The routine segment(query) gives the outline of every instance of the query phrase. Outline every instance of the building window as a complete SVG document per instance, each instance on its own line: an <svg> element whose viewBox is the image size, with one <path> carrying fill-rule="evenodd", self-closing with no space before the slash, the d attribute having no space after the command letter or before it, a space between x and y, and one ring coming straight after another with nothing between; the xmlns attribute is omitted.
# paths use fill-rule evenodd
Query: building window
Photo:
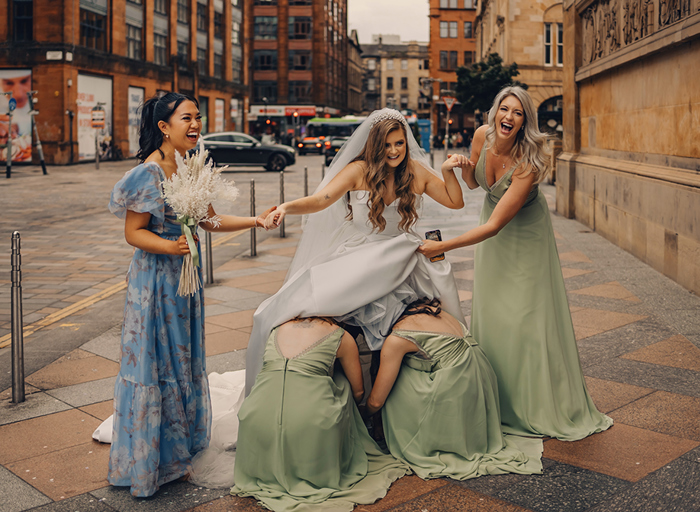
<svg viewBox="0 0 700 512"><path fill-rule="evenodd" d="M33 4L32 0L15 0L13 3L13 41L29 41L33 39Z"/></svg>
<svg viewBox="0 0 700 512"><path fill-rule="evenodd" d="M100 15L84 9L80 9L80 45L88 48L97 50L106 51L106 16Z"/></svg>
<svg viewBox="0 0 700 512"><path fill-rule="evenodd" d="M187 24L190 22L189 17L189 0L177 0L177 21L181 23Z"/></svg>
<svg viewBox="0 0 700 512"><path fill-rule="evenodd" d="M208 6L203 4L197 3L197 19L196 17L197 29L198 31L207 32L208 28Z"/></svg>
<svg viewBox="0 0 700 512"><path fill-rule="evenodd" d="M277 0L254 0L254 5L267 6L273 6L277 5Z"/></svg>
<svg viewBox="0 0 700 512"><path fill-rule="evenodd" d="M312 55L310 50L289 50L289 70L312 70Z"/></svg>
<svg viewBox="0 0 700 512"><path fill-rule="evenodd" d="M450 68L448 69L457 69L458 65L458 52L456 51L450 51L449 54L449 58Z"/></svg>
<svg viewBox="0 0 700 512"><path fill-rule="evenodd" d="M470 51L465 51L464 54L464 66L471 66L474 62L474 52Z"/></svg>
<svg viewBox="0 0 700 512"><path fill-rule="evenodd" d="M376 60L374 59L368 59L367 64L367 69L371 71L377 70L376 69Z"/></svg>
<svg viewBox="0 0 700 512"><path fill-rule="evenodd" d="M449 22L449 37L452 38L457 38L458 36L458 23L457 21L451 22L453 21Z"/></svg>
<svg viewBox="0 0 700 512"><path fill-rule="evenodd" d="M277 81L255 81L253 84L253 101L257 103L263 102L263 98L267 98L267 103L277 103Z"/></svg>
<svg viewBox="0 0 700 512"><path fill-rule="evenodd" d="M440 38L445 38L449 37L448 26L448 22L446 21L441 21L440 24Z"/></svg>
<svg viewBox="0 0 700 512"><path fill-rule="evenodd" d="M470 39L473 38L472 26L472 22L468 21L464 21L464 38Z"/></svg>
<svg viewBox="0 0 700 512"><path fill-rule="evenodd" d="M278 60L277 55L277 50L255 50L253 53L253 69L258 71L273 70L277 70L277 64Z"/></svg>
<svg viewBox="0 0 700 512"><path fill-rule="evenodd" d="M242 69L242 59L235 55L232 59L232 82L237 83L241 83Z"/></svg>
<svg viewBox="0 0 700 512"><path fill-rule="evenodd" d="M401 62L401 69L403 70L407 70L408 68L408 60L406 59L402 59Z"/></svg>
<svg viewBox="0 0 700 512"><path fill-rule="evenodd" d="M458 0L440 0L440 8L447 9L456 9L458 4Z"/></svg>
<svg viewBox="0 0 700 512"><path fill-rule="evenodd" d="M261 16L256 16L254 19L254 38L259 40L262 39L277 39L277 17Z"/></svg>
<svg viewBox="0 0 700 512"><path fill-rule="evenodd" d="M311 103L311 97L312 81L290 81L289 84L288 99L290 103Z"/></svg>
<svg viewBox="0 0 700 512"><path fill-rule="evenodd" d="M464 8L467 9L474 9L475 7L475 1L473 0L464 0Z"/></svg>
<svg viewBox="0 0 700 512"><path fill-rule="evenodd" d="M458 51L440 51L440 69L445 70L453 70L457 68L458 55Z"/></svg>
<svg viewBox="0 0 700 512"><path fill-rule="evenodd" d="M393 90L394 85L393 84L393 77L387 77L386 86L387 90Z"/></svg>
<svg viewBox="0 0 700 512"><path fill-rule="evenodd" d="M223 76L223 55L219 53L214 53L214 77L221 79Z"/></svg>
<svg viewBox="0 0 700 512"><path fill-rule="evenodd" d="M545 23L544 26L545 30L544 37L544 48L545 52L544 57L544 65L552 65L552 53L553 49L552 42L552 27L551 23Z"/></svg>
<svg viewBox="0 0 700 512"><path fill-rule="evenodd" d="M406 77L401 77L401 89L404 89L402 90L408 89L408 78Z"/></svg>
<svg viewBox="0 0 700 512"><path fill-rule="evenodd" d="M197 48L197 57L198 73L201 75L208 75L207 56L207 48Z"/></svg>
<svg viewBox="0 0 700 512"><path fill-rule="evenodd" d="M168 2L165 0L154 0L154 12L157 13L167 15L167 6Z"/></svg>
<svg viewBox="0 0 700 512"><path fill-rule="evenodd" d="M400 101L401 108L402 110L406 110L408 107L408 96L401 96Z"/></svg>
<svg viewBox="0 0 700 512"><path fill-rule="evenodd" d="M386 62L386 69L389 70L393 70L394 68L394 60L392 59L388 59Z"/></svg>
<svg viewBox="0 0 700 512"><path fill-rule="evenodd" d="M163 35L158 34L154 34L154 63L160 65L167 65L167 37Z"/></svg>
<svg viewBox="0 0 700 512"><path fill-rule="evenodd" d="M563 24L557 22L557 66L563 66Z"/></svg>
<svg viewBox="0 0 700 512"><path fill-rule="evenodd" d="M223 23L223 13L214 11L214 37L219 39L223 39L224 28Z"/></svg>
<svg viewBox="0 0 700 512"><path fill-rule="evenodd" d="M369 78L367 83L368 91L375 91L376 89L376 79L374 78Z"/></svg>
<svg viewBox="0 0 700 512"><path fill-rule="evenodd" d="M290 17L289 22L289 39L311 39L312 35L312 18L304 16L298 17Z"/></svg>
<svg viewBox="0 0 700 512"><path fill-rule="evenodd" d="M232 21L231 41L234 46L240 46L240 23L236 21Z"/></svg>
<svg viewBox="0 0 700 512"><path fill-rule="evenodd" d="M425 70L430 70L429 59L425 59L424 62L423 69Z"/></svg>
<svg viewBox="0 0 700 512"><path fill-rule="evenodd" d="M180 69L187 69L189 64L189 53L188 49L189 43L181 41L177 41L177 57L178 65Z"/></svg>
<svg viewBox="0 0 700 512"><path fill-rule="evenodd" d="M289 0L289 5L293 5L308 6L312 5L312 0Z"/></svg>
<svg viewBox="0 0 700 512"><path fill-rule="evenodd" d="M142 45L142 28L127 24L126 26L127 28L126 40L127 44L127 57L133 59L141 59L142 57L141 49Z"/></svg>

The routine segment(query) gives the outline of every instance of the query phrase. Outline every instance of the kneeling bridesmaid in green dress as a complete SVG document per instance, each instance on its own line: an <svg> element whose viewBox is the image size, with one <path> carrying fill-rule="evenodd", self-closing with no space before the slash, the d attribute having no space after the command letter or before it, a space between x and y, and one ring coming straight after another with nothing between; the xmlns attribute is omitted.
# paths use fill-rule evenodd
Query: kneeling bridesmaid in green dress
<svg viewBox="0 0 700 512"><path fill-rule="evenodd" d="M418 476L424 479L447 477L459 480L506 473L529 474L541 473L542 440L533 438L520 438L502 435L496 378L485 355L462 323L441 309L438 300L421 299L409 305L383 344L377 376L367 403L367 412L372 415L381 408L385 439L391 454L401 461L405 461Z"/></svg>
<svg viewBox="0 0 700 512"><path fill-rule="evenodd" d="M364 390L358 348L353 337L336 324L324 318L292 319L271 331L265 350L263 366L248 397L244 401L238 416L240 421L232 494L254 497L269 509L276 511L351 511L355 504L369 504L384 496L393 481L410 472L408 466L381 451L369 435L355 403L363 398ZM343 371L333 371L336 357Z"/></svg>
<svg viewBox="0 0 700 512"><path fill-rule="evenodd" d="M611 427L613 420L597 410L585 385L548 205L538 186L549 171L549 155L546 150L546 135L539 131L536 110L528 93L520 87L506 87L496 97L488 116L488 125L475 130L469 164L463 167L462 177L470 189L482 187L486 192L479 226L455 238L440 242L426 241L417 251L429 257L457 248L476 244L471 331L482 347L497 375L504 432L520 435L548 436L571 442Z"/></svg>

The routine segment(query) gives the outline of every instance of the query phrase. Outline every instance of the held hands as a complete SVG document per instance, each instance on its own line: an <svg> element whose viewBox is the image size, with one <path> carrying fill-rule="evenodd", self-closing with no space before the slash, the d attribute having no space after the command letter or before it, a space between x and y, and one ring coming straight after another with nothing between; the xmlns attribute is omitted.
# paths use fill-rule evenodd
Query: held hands
<svg viewBox="0 0 700 512"><path fill-rule="evenodd" d="M266 226L266 221L270 214L277 209L277 206L272 206L274 207L269 208L261 214L255 219L255 228L260 227L269 230L270 228Z"/></svg>
<svg viewBox="0 0 700 512"><path fill-rule="evenodd" d="M442 242L440 242L429 240L423 240L423 244L417 248L417 252L418 252L429 258L436 256L445 252L445 250L442 246Z"/></svg>
<svg viewBox="0 0 700 512"><path fill-rule="evenodd" d="M282 222L286 215L286 211L283 203L283 205L277 206L274 212L266 217L265 222L265 229L267 230L276 228L280 226Z"/></svg>
<svg viewBox="0 0 700 512"><path fill-rule="evenodd" d="M467 156L459 154L452 154L448 155L448 159L443 163L441 168L442 172L448 171L456 167L460 168L463 172L467 171L469 172L474 171L475 165Z"/></svg>

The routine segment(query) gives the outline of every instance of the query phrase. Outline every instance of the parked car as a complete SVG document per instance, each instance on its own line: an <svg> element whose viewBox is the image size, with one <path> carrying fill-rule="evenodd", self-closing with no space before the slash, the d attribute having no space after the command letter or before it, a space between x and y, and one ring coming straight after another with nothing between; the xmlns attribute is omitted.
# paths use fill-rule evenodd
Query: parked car
<svg viewBox="0 0 700 512"><path fill-rule="evenodd" d="M350 137L338 136L336 137L329 137L325 139L324 145L325 165L329 166L335 156L344 144Z"/></svg>
<svg viewBox="0 0 700 512"><path fill-rule="evenodd" d="M309 153L323 154L324 150L324 143L325 137L315 137L307 136L297 143L297 149L300 155L303 155Z"/></svg>
<svg viewBox="0 0 700 512"><path fill-rule="evenodd" d="M202 136L206 148L217 165L246 166L264 166L267 170L277 172L281 171L287 166L295 163L296 155L294 148L278 144L263 144L252 136L239 132L217 132Z"/></svg>

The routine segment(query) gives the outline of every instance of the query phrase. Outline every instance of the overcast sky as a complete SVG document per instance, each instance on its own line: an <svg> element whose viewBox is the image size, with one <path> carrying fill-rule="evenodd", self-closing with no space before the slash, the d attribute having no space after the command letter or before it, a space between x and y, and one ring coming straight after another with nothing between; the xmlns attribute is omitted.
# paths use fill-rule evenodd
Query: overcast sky
<svg viewBox="0 0 700 512"><path fill-rule="evenodd" d="M348 34L353 29L357 30L360 44L368 44L372 42L371 38L373 34L399 34L402 41L415 40L425 42L429 41L429 0L348 0Z"/></svg>

